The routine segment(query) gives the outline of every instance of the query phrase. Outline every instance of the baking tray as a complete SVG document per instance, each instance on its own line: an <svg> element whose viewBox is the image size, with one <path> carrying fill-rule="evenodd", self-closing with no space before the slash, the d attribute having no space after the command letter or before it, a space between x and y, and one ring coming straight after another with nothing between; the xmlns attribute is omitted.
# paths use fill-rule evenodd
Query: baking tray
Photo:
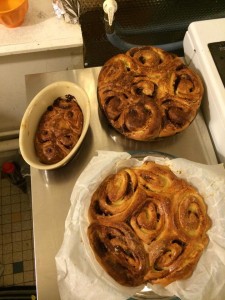
<svg viewBox="0 0 225 300"><path fill-rule="evenodd" d="M211 140L204 120L200 111L190 127L180 134L162 140L151 142L140 142L128 139L122 136L111 127L104 119L99 109L97 98L97 81L100 67L75 70L38 74L26 75L25 79L26 83L28 104L40 90L52 82L64 80L74 82L81 86L87 93L89 97L91 109L91 116L89 129L77 156L65 166L58 170L46 172L31 168L33 221L34 225L34 238L35 250L37 290L39 300L51 299L60 300L57 283L57 276L55 266L55 256L61 245L64 232L65 220L70 207L70 196L76 180L90 160L95 155L97 150L118 151L122 151L134 153L143 152L147 153L155 151L205 164L217 164L217 160ZM164 298L158 298L149 291L146 295L135 295L141 299L166 299ZM51 288L46 289L46 281Z"/></svg>

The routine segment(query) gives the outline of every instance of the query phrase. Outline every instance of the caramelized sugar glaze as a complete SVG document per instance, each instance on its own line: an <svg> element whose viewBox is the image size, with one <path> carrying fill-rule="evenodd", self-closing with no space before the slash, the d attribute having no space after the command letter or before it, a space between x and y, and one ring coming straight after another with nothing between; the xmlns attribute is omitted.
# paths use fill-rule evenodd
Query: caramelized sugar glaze
<svg viewBox="0 0 225 300"><path fill-rule="evenodd" d="M97 260L108 273L119 283L126 286L137 286L145 283L160 284L165 286L174 281L186 278L192 274L203 251L208 243L207 231L211 225L211 221L207 214L207 208L203 198L196 189L184 180L177 177L168 167L151 162L145 162L142 166L122 169L115 174L109 176L102 182L93 195L89 209L90 224L88 230L89 241Z"/></svg>
<svg viewBox="0 0 225 300"><path fill-rule="evenodd" d="M134 48L128 51L124 54L119 54L113 57L105 63L100 72L98 80L98 99L101 108L109 122L118 132L131 139L143 141L147 141L162 137L170 136L180 132L187 128L194 119L200 106L203 94L203 85L201 80L197 73L192 70L183 63L182 59L161 49L155 47L147 46L146 47Z"/></svg>

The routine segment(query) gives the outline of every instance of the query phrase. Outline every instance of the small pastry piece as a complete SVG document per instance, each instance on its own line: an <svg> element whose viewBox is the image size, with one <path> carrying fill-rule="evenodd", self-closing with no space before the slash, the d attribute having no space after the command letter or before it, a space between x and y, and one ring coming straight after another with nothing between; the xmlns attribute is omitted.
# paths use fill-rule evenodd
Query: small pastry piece
<svg viewBox="0 0 225 300"><path fill-rule="evenodd" d="M37 129L34 142L36 153L39 158L40 162L47 164L53 164L58 162L64 158L70 152L77 142L81 134L83 126L83 114L81 110L74 97L70 95L66 95L64 99L60 97L54 101L53 105L49 106L46 112L42 116Z"/></svg>

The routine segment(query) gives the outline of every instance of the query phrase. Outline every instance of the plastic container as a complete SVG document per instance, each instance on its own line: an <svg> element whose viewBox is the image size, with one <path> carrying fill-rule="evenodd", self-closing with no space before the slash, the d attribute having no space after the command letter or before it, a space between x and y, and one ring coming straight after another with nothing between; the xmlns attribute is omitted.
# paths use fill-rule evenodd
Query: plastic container
<svg viewBox="0 0 225 300"><path fill-rule="evenodd" d="M0 23L6 26L11 28L20 26L24 21L26 13L27 13L28 9L28 0L0 0Z"/></svg>

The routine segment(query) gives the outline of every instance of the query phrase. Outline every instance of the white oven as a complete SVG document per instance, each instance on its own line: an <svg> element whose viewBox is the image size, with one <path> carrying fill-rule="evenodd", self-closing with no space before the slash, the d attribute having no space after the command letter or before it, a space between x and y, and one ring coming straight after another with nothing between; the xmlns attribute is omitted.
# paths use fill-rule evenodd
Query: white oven
<svg viewBox="0 0 225 300"><path fill-rule="evenodd" d="M205 120L210 132L218 158L220 162L225 162L225 138L224 140L225 132L225 18L217 19L194 22L190 24L184 38L184 42L183 43L186 62L199 71L204 80L205 86L205 96L202 104L202 108Z"/></svg>

